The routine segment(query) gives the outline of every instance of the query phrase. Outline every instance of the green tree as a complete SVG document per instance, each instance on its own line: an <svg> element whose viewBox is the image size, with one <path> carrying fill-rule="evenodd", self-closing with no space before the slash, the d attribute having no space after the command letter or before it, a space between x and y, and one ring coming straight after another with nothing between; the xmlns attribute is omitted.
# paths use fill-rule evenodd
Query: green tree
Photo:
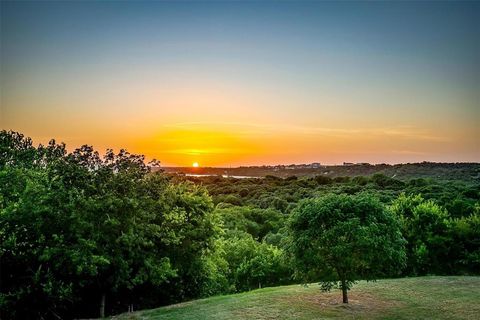
<svg viewBox="0 0 480 320"><path fill-rule="evenodd" d="M219 223L214 214L212 201L203 188L189 183L171 184L163 174L150 174L142 156L134 155L122 150L116 154L109 149L103 159L91 146L84 146L67 155L64 144L56 144L53 140L46 146L32 147L31 141L19 134L1 131L0 150L7 160L0 163L0 252L1 274L0 303L2 317L24 319L105 316L107 307L111 311L117 301L132 303L140 300L138 293L149 296L168 281L178 299L199 296L207 282L216 290L212 282L212 257L213 244L220 231ZM86 301L96 306L96 314L92 313ZM156 297L156 306L163 297Z"/></svg>
<svg viewBox="0 0 480 320"><path fill-rule="evenodd" d="M17 166L21 165L24 167L29 167L33 166L37 155L36 149L33 145L31 138L26 137L22 134L17 132L11 131L2 130L0 133L0 168L7 166Z"/></svg>
<svg viewBox="0 0 480 320"><path fill-rule="evenodd" d="M448 224L449 228L449 235L451 238L450 254L449 256L455 273L474 274L478 274L480 267L480 213L475 213L467 217L456 218L450 219Z"/></svg>
<svg viewBox="0 0 480 320"><path fill-rule="evenodd" d="M452 239L448 234L448 222L449 216L447 211L431 200L424 200L422 196L418 195L409 195L401 194L391 205L390 210L401 220L402 232L407 241L406 249L407 257L407 263L406 274L423 275L430 273L443 273L452 270L451 262L448 255L450 246L452 245Z"/></svg>
<svg viewBox="0 0 480 320"><path fill-rule="evenodd" d="M253 238L261 241L268 233L277 233L283 225L284 227L285 215L274 209L270 208L264 209L245 206L228 206L230 207L217 206L216 210L215 210L222 220L226 230L237 230L246 232L252 235Z"/></svg>
<svg viewBox="0 0 480 320"><path fill-rule="evenodd" d="M229 272L227 276L231 285L233 291L242 291L256 288L264 286L276 285L287 282L290 277L290 271L283 258L283 253L281 249L272 245L262 242L255 241L250 234L240 231L235 232L230 232L222 242L223 251L225 255L224 258L227 262Z"/></svg>
<svg viewBox="0 0 480 320"><path fill-rule="evenodd" d="M291 235L291 241L289 248L293 256L298 273L306 280L321 279L323 289L328 290L336 286L342 290L344 303L348 303L348 297L347 292L355 281L360 279L373 280L381 276L388 276L398 273L403 266L405 261L404 240L400 232L399 224L396 218L386 210L380 202L372 196L364 194L357 196L337 195L332 194L321 197L302 201L292 215L289 226Z"/></svg>

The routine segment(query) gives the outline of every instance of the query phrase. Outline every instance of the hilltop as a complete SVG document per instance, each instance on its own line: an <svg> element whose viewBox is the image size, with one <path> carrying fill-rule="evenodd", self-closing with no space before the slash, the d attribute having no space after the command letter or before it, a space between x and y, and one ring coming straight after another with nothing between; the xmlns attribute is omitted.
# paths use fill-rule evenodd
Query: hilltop
<svg viewBox="0 0 480 320"><path fill-rule="evenodd" d="M319 285L311 284L307 287L299 285L294 285L260 289L244 293L214 297L187 302L155 309L120 315L113 318L118 320L133 319L156 319L160 320L177 319L204 320L269 319L476 319L480 313L480 306L477 302L480 298L480 277L456 277L426 277L380 280L376 282L367 282L363 281L354 286L350 294L351 300L348 305L342 304L340 292L334 291L327 293L319 291Z"/></svg>

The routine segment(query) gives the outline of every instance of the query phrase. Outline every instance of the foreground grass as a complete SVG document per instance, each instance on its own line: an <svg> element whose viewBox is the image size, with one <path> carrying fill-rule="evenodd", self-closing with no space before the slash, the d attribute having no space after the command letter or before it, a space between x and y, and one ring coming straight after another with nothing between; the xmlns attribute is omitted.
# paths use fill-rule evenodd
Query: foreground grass
<svg viewBox="0 0 480 320"><path fill-rule="evenodd" d="M307 287L296 285L261 289L239 294L214 297L182 303L165 307L116 316L115 319L190 319L194 320L219 319L231 320L242 319L399 319L479 319L480 311L480 277L459 277L427 277L381 280L374 282L359 282L349 293L350 304L346 305L341 303L341 294L338 290L326 293L320 291L318 285L312 284Z"/></svg>

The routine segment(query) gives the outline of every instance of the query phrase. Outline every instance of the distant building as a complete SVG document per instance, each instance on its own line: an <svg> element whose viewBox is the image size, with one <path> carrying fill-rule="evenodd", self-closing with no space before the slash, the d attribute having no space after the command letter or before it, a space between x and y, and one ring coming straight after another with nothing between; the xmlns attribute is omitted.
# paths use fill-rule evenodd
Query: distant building
<svg viewBox="0 0 480 320"><path fill-rule="evenodd" d="M312 168L320 168L321 166L321 164L319 163L311 163L310 166Z"/></svg>
<svg viewBox="0 0 480 320"><path fill-rule="evenodd" d="M308 169L312 169L321 168L321 163L320 163L316 162L318 163L302 164L298 164L280 165L270 166L268 167L274 169L274 171L283 170L289 170Z"/></svg>
<svg viewBox="0 0 480 320"><path fill-rule="evenodd" d="M346 166L350 166L354 165L354 163L348 162L343 162L343 165Z"/></svg>

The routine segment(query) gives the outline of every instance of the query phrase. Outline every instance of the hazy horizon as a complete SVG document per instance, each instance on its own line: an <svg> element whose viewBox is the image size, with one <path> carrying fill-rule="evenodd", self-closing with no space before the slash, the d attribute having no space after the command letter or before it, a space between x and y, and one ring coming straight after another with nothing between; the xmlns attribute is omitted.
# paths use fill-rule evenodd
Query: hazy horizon
<svg viewBox="0 0 480 320"><path fill-rule="evenodd" d="M196 161L202 166L217 167L311 163L334 164L344 163L473 162L480 162L480 12L480 2L173 2L0 2L0 128L22 132L38 143L47 143L50 138L65 142L70 150L85 144L93 145L99 152L122 149L160 160L163 166L190 166Z"/></svg>

